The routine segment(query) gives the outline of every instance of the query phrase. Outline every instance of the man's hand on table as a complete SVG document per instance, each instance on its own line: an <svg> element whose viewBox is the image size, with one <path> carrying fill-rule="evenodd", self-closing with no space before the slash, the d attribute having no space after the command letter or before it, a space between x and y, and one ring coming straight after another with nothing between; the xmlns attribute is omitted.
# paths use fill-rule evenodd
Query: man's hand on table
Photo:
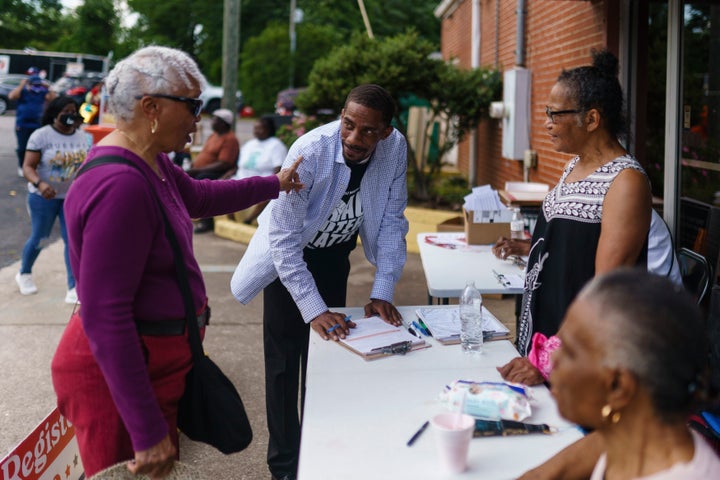
<svg viewBox="0 0 720 480"><path fill-rule="evenodd" d="M402 326L402 316L393 304L383 300L375 299L371 299L370 303L366 304L364 308L365 316L369 317L374 315L378 316L388 323L395 326Z"/></svg>
<svg viewBox="0 0 720 480"><path fill-rule="evenodd" d="M327 311L313 319L310 323L311 328L314 330L325 340L331 339L335 341L339 339L344 339L349 333L349 328L355 328L356 324L343 314Z"/></svg>

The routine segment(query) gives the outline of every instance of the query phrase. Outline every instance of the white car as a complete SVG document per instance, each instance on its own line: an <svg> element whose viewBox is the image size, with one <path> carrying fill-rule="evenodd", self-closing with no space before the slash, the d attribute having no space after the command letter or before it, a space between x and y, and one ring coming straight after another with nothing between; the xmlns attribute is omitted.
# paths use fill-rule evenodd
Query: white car
<svg viewBox="0 0 720 480"><path fill-rule="evenodd" d="M207 113L211 113L221 107L222 100L224 92L222 87L208 84L205 90L201 94L199 98L203 100L203 110ZM244 105L243 97L241 91L237 90L236 93L236 112L240 111Z"/></svg>

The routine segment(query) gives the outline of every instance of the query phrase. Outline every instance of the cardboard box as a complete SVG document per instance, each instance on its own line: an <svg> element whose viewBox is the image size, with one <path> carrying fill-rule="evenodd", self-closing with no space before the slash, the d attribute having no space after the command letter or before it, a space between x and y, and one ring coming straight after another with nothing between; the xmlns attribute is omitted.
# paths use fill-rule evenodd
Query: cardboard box
<svg viewBox="0 0 720 480"><path fill-rule="evenodd" d="M510 239L510 223L473 223L473 212L464 209L464 227L467 243L473 245L490 244L494 244L500 236L504 236Z"/></svg>

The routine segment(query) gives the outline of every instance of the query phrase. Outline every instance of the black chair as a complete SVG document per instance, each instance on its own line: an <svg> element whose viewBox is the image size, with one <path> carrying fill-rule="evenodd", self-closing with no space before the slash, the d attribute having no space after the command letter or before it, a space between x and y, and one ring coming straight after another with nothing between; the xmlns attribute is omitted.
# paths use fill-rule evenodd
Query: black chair
<svg viewBox="0 0 720 480"><path fill-rule="evenodd" d="M720 391L720 285L714 285L711 290L710 296L707 332L709 343L709 353L708 362L710 387L715 391ZM688 424L702 435L720 456L720 404L706 406L702 411L696 412L690 417Z"/></svg>
<svg viewBox="0 0 720 480"><path fill-rule="evenodd" d="M696 299L698 304L701 304L705 296L709 291L712 278L712 268L706 258L698 253L688 248L683 247L677 250L677 255L680 271L684 286Z"/></svg>

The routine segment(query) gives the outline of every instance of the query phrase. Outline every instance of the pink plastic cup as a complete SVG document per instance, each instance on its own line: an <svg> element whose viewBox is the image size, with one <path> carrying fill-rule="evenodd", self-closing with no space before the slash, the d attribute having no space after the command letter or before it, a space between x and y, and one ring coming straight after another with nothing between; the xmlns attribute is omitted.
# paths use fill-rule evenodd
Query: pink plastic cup
<svg viewBox="0 0 720 480"><path fill-rule="evenodd" d="M430 421L435 439L439 459L445 470L452 473L460 473L466 470L469 445L472 438L475 424L475 419L471 416L465 414L451 413L444 413L434 416Z"/></svg>

